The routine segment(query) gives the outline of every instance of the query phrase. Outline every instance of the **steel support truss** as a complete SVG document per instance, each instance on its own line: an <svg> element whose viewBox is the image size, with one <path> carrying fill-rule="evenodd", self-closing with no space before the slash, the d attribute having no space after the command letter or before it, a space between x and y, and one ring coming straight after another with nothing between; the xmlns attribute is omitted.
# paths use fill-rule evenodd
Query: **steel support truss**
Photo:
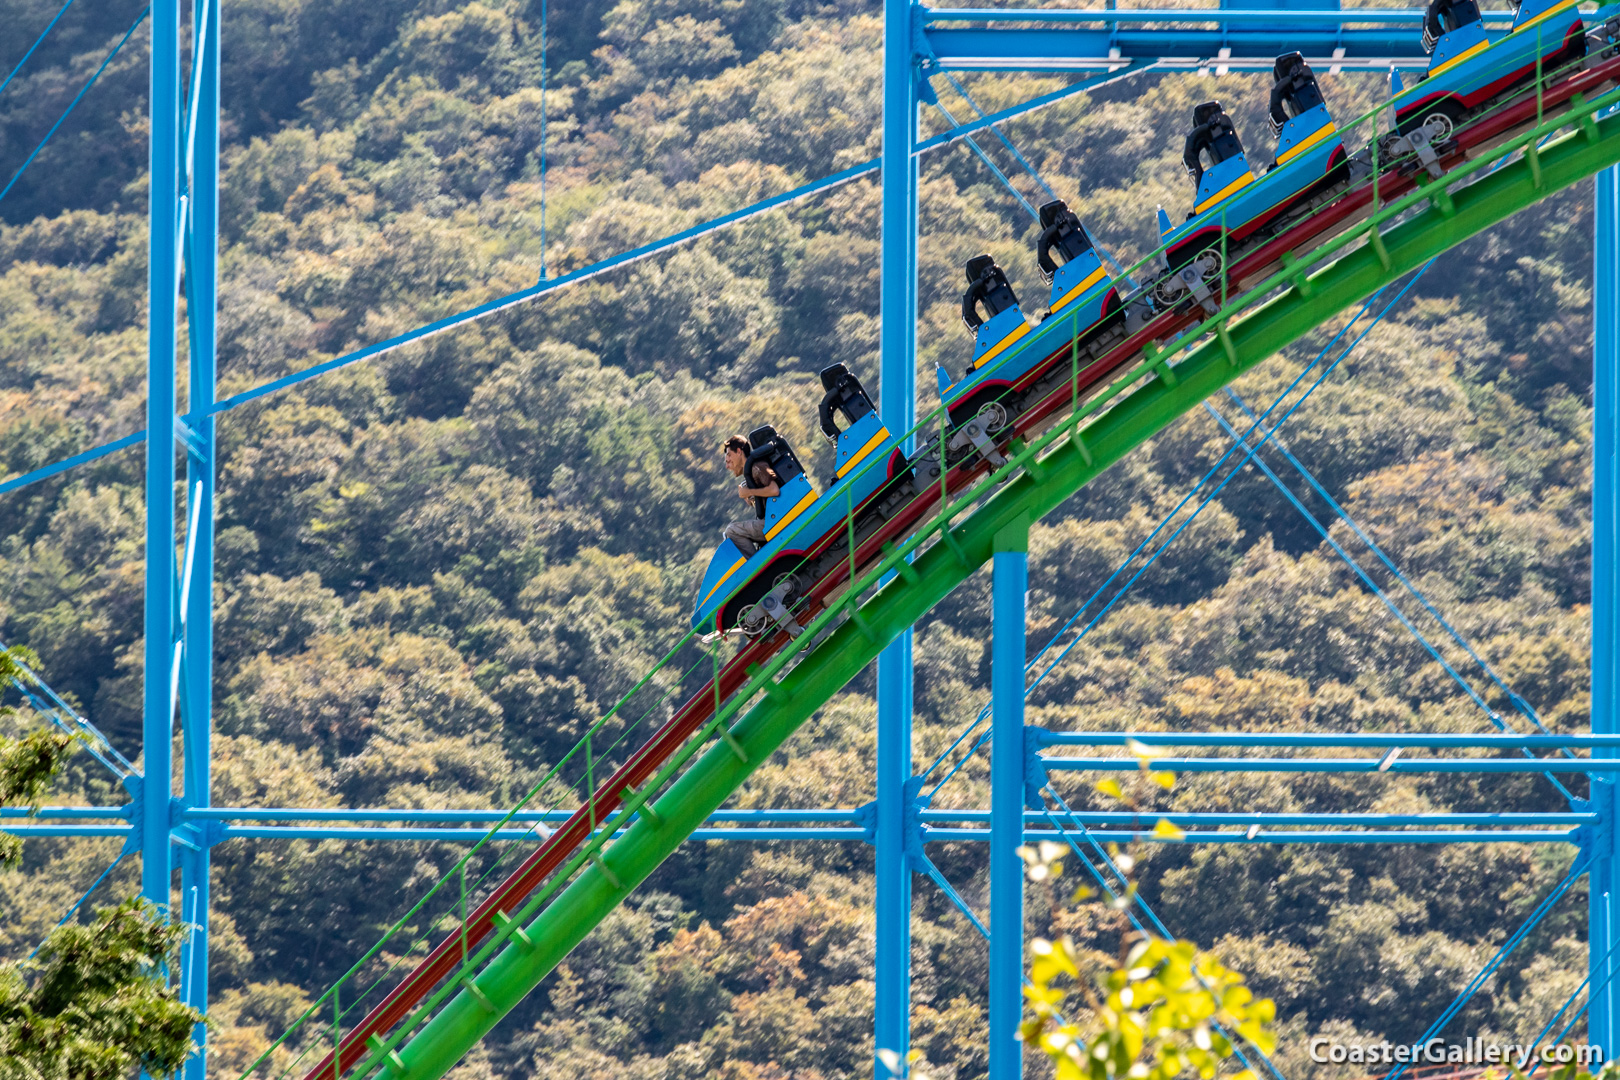
<svg viewBox="0 0 1620 1080"><path fill-rule="evenodd" d="M215 354L220 13L218 0L193 0L190 48L183 50L181 0L163 0L152 8L148 416L146 446L147 547L142 771L125 779L134 799L126 807L54 808L5 829L26 836L121 836L142 854L142 895L194 926L177 972L186 1002L207 1010L209 848L225 839L328 838L472 842L502 812L211 807L209 794L212 630L215 416L225 409L320 373L307 372L221 403L215 399ZM1323 69L1370 70L1423 66L1416 28L1422 9L1340 10L1332 3L1253 0L1243 8L1199 11L932 9L904 0L885 0L883 157L696 229L326 364L321 372L571 283L880 167L882 180L881 413L892 430L910 429L916 409L917 157L997 117L919 142L919 104L934 98L927 78L951 70L1070 71L1102 75L1143 70L1249 71L1269 68L1277 53L1299 49ZM1027 541L997 536L994 578L992 805L989 811L933 811L920 798L912 757L911 641L905 632L878 657L878 771L874 804L858 809L715 812L693 838L747 841L816 840L871 843L876 853L876 1048L875 1074L884 1080L909 1047L911 877L928 873L990 940L991 1071L997 1080L1019 1076L1017 1047L1006 1042L1017 1021L1022 952L1022 866L1013 848L1037 840L1152 839L1151 824L1127 813L1067 812L1061 820L1029 808L1051 769L1114 767L1041 752L1065 744L1103 745L1129 736L1074 735L1024 727L1023 621ZM1608 975L1620 966L1620 899L1615 892L1615 771L1620 771L1620 723L1616 722L1615 531L1616 368L1620 360L1620 173L1610 168L1597 182L1595 226L1594 485L1592 736L1550 740L1528 736L1214 736L1205 741L1138 735L1142 742L1216 746L1591 748L1592 761L1559 761L1557 770L1590 772L1592 799L1565 812L1532 814L1319 814L1189 813L1168 815L1194 843L1382 843L1529 842L1579 844L1590 857L1591 1041L1615 1047L1620 988ZM992 898L988 929L927 861L926 843L988 842ZM1467 771L1553 771L1552 763L1519 759L1444 763L1411 758L1386 764L1402 771L1463 765ZM0 492L142 441L137 434L6 484ZM1366 770L1368 759L1287 759L1277 769ZM1227 768L1229 759L1176 759L1176 769ZM178 715L182 778L176 793L172 754ZM186 1080L204 1080L205 1053L186 1065ZM188 398L181 409L178 375L183 348ZM511 842L534 842L534 832L512 829ZM513 824L560 816L516 814Z"/></svg>
<svg viewBox="0 0 1620 1080"><path fill-rule="evenodd" d="M130 839L141 846L143 897L193 927L181 953L179 977L183 999L203 1012L207 1006L210 845L221 833L211 822L189 823L181 815L209 804L212 685L212 616L215 461L214 419L217 229L220 8L218 0L193 0L188 54L195 60L182 78L181 0L159 0L152 8L149 169L148 432L172 432L173 438L152 437L146 443L145 641L142 775L137 796L138 829ZM206 1029L199 1023L194 1036L200 1049L185 1066L186 1080L202 1080L206 1070ZM177 713L180 725L181 784L177 798L173 775L173 744ZM181 314L186 318L185 350L187 401L180 409ZM177 501L177 457L184 455L183 493ZM180 871L178 910L174 910L174 864ZM176 528L185 523L177 553Z"/></svg>
<svg viewBox="0 0 1620 1080"><path fill-rule="evenodd" d="M931 75L953 71L1069 71L1094 74L1148 69L1214 72L1269 70L1277 55L1297 50L1322 71L1424 69L1428 62L1417 32L1423 9L1342 10L1336 0L1220 0L1220 10L1019 9L946 9L889 0L885 6L884 333L884 402L904 393L908 419L914 397L914 349L903 365L895 353L914 338L915 304L901 306L897 294L915 282L915 172L892 169L890 143L913 132L917 101L934 97L924 84ZM1022 994L1008 957L1022 953L1022 867L997 850L1018 834L1013 811L1046 783L1046 768L1114 768L1119 760L1074 762L1038 757L1038 750L1062 737L1032 728L1009 753L1004 742L1022 727L1024 685L1022 633L1011 643L1008 614L1023 611L1023 558L998 546L992 588L994 614L990 858L990 1069L992 1080L1013 1080L1022 1073L1016 1046L1006 1046ZM1620 167L1600 173L1596 194L1593 635L1593 733L1616 735L1613 681L1620 635L1613 626L1617 513L1615 504L1616 374L1620 349ZM1607 976L1620 967L1620 896L1615 896L1614 778L1602 763L1593 763L1591 806L1576 808L1560 838L1591 851L1591 1041L1620 1047L1614 1026L1620 1014L1620 982ZM883 907L886 877L923 873L932 876L982 932L979 921L921 854L922 844L946 838L917 808L917 786L886 785L879 774L878 821L900 821L909 809L917 836L905 849L916 853L908 865L877 861L880 947L897 914ZM877 972L878 1046L906 1047L910 1034L894 1022L892 1002L909 997L906 968L880 959ZM1282 834L1254 820L1245 833L1189 838L1219 842L1343 842L1342 831ZM1484 838L1472 831L1356 833L1353 842L1462 842ZM911 730L898 701L885 698L880 666L878 740ZM1378 762L1284 759L1274 768L1349 771L1377 768ZM1176 761L1185 770L1267 767L1254 761ZM1391 760L1384 769L1449 769L1463 763ZM900 18L907 17L912 52L903 61L894 48ZM1523 760L1492 763L1479 771L1537 770ZM908 76L923 90L908 95L897 84ZM903 789L913 806L893 806L887 801ZM1511 12L1485 12L1487 23L1511 20ZM890 214L907 214L904 233L890 224ZM890 281L890 267L904 268L905 284ZM904 126L889 116L895 107L907 110ZM1593 757L1614 752L1610 746L1593 746ZM1216 738L1210 745L1233 746L1243 741ZM891 1072L880 1061L875 1075L882 1080ZM1015 942L997 944L1010 927ZM887 885L887 896L899 894L898 882Z"/></svg>
<svg viewBox="0 0 1620 1080"><path fill-rule="evenodd" d="M1592 623L1591 730L1596 736L1620 733L1616 715L1616 674L1620 639L1616 633L1617 537L1616 452L1620 429L1616 408L1620 371L1620 166L1599 173L1594 186L1594 349ZM1592 776L1589 809L1597 815L1591 848L1594 857L1589 872L1589 1037L1612 1055L1620 1049L1620 987L1612 976L1620 960L1614 953L1620 940L1620 898L1616 891L1616 783L1613 774Z"/></svg>

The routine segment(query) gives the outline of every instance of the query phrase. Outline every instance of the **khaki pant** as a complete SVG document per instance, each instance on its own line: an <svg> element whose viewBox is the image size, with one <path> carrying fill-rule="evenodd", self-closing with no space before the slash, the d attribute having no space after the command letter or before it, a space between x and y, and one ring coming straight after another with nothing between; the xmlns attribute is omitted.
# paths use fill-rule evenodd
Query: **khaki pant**
<svg viewBox="0 0 1620 1080"><path fill-rule="evenodd" d="M764 520L755 517L729 523L723 531L724 538L733 541L745 558L752 557L765 542Z"/></svg>

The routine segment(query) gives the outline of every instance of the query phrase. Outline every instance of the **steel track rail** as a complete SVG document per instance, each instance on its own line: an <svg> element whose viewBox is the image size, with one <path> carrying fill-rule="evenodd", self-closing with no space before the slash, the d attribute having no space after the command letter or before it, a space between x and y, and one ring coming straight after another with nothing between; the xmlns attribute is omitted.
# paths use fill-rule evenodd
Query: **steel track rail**
<svg viewBox="0 0 1620 1080"><path fill-rule="evenodd" d="M438 1013L397 1049L375 1044L371 1062L387 1080L438 1080L551 971L569 951L715 811L803 722L871 662L882 648L923 615L990 557L996 534L1042 517L1113 463L1248 370L1358 300L1518 211L1620 160L1620 118L1596 119L1582 103L1576 131L1454 192L1342 257L1240 318L1234 318L1179 363L1161 362L1160 373L1078 431L1054 441L1045 455L1019 454L1022 472L893 579L857 608L789 671L775 662L758 671L740 693L744 699L764 690L764 696L651 804L653 812L641 816L526 925L512 924L499 935L505 945L476 976L466 973Z"/></svg>

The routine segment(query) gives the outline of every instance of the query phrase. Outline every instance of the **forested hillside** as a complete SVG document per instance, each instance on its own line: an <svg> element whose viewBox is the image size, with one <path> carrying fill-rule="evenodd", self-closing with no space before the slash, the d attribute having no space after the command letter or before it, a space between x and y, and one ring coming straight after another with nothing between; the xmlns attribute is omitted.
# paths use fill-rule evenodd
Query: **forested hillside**
<svg viewBox="0 0 1620 1080"><path fill-rule="evenodd" d="M878 189L866 179L464 329L300 385L222 417L214 802L224 806L506 807L683 633L695 575L738 505L719 459L723 437L769 420L829 472L811 425L820 367L842 360L877 390ZM242 390L536 281L654 239L878 154L881 21L861 0L550 0L543 250L539 0L231 0L224 13L225 129L219 351L223 392ZM1442 260L1288 423L1282 439L1555 731L1587 725L1590 456L1590 186L1543 203ZM871 1069L871 849L858 844L687 845L457 1072L462 1080L586 1077L855 1078ZM1033 722L1068 728L1483 732L1490 722L1259 472L1238 477L1038 691ZM1413 1039L1570 865L1564 847L1156 846L1140 861L1141 888L1173 930L1219 950L1280 1007L1285 1074L1307 1069L1302 1031ZM14 475L144 427L145 27L141 28L0 205L0 472ZM236 1075L461 854L451 845L235 840L215 848L215 1075ZM36 649L47 678L133 756L139 744L143 520L141 452L131 450L0 499L0 639ZM1193 103L1220 96L1252 150L1270 151L1258 78L1143 75L1006 124L1007 134L1122 261L1152 249L1156 203L1180 217L1192 198L1178 155ZM1230 444L1200 412L1142 448L1033 530L1031 649L1057 629ZM993 252L1033 310L1042 307L1030 216L960 143L922 159L921 404L932 406L935 361L959 373L972 348L956 314L965 260ZM1205 775L1139 794L1149 805L1280 810L1559 809L1566 804L1544 779ZM916 885L915 1026L935 1078L984 1074L984 946L936 888ZM859 806L873 796L871 675L828 705L736 798L736 806ZM979 574L917 627L918 765L934 760L988 695L989 575ZM0 98L0 172L15 171L139 12L141 0L74 7ZM1585 964L1583 884L1500 971L1453 1031L1529 1040L1579 981ZM118 851L117 841L39 840L0 888L0 954L24 955ZM1237 384L1262 409L1331 335L1332 326ZM930 852L972 905L986 906L983 846L937 845ZM985 75L967 83L987 111L1056 88L1061 80ZM9 71L58 4L16 0L0 66ZM126 797L82 755L54 802L122 803ZM1337 115L1359 115L1387 90L1376 76L1322 76ZM936 807L986 806L986 758L977 755L935 799ZM1111 953L1115 926L1084 908L1055 926ZM1456 648L1445 652L1512 724L1529 726ZM1043 195L992 137L986 148L1033 202ZM1054 893L1031 886L1031 929L1049 931ZM1059 784L1077 807L1108 804L1074 777ZM959 118L973 109L938 79L941 101ZM112 883L134 889L133 858Z"/></svg>

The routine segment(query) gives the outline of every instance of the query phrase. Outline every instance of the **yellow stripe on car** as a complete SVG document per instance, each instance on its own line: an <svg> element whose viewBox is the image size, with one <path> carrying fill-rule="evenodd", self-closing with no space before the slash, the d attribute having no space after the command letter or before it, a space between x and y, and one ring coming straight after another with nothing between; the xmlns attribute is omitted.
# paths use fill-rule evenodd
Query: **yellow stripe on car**
<svg viewBox="0 0 1620 1080"><path fill-rule="evenodd" d="M1521 26L1515 28L1509 36L1517 34L1553 16L1576 6L1579 0L1564 0L1563 3L1558 4L1537 16L1531 19Z"/></svg>
<svg viewBox="0 0 1620 1080"><path fill-rule="evenodd" d="M1195 206L1194 213L1201 213L1254 181L1255 178L1251 172L1245 171L1241 176L1202 203Z"/></svg>
<svg viewBox="0 0 1620 1080"><path fill-rule="evenodd" d="M746 558L740 558L731 566L716 584L703 599L702 603L706 603L734 572L745 564L747 560Z"/></svg>
<svg viewBox="0 0 1620 1080"><path fill-rule="evenodd" d="M1283 153L1278 155L1276 159L1276 165L1282 165L1296 157L1336 132L1336 126L1331 120L1302 141Z"/></svg>
<svg viewBox="0 0 1620 1080"><path fill-rule="evenodd" d="M1490 40L1477 44L1429 73L1430 78L1437 76L1480 53L1491 46Z"/></svg>
<svg viewBox="0 0 1620 1080"><path fill-rule="evenodd" d="M1105 278L1106 274L1105 268L1100 266L1089 275L1089 276L1069 290L1051 306L1050 311L1055 312L1083 292Z"/></svg>
<svg viewBox="0 0 1620 1080"><path fill-rule="evenodd" d="M863 460L868 454L888 436L887 429L880 426L879 430L872 437L853 458L837 469L835 473L835 479L840 479Z"/></svg>
<svg viewBox="0 0 1620 1080"><path fill-rule="evenodd" d="M771 539L791 522L812 502L816 499L817 494L812 488L792 510L766 532L765 536L767 541Z"/></svg>
<svg viewBox="0 0 1620 1080"><path fill-rule="evenodd" d="M981 369L1004 350L1028 333L1031 328L1030 323L1024 322L1008 334L973 365L967 370L971 371Z"/></svg>

